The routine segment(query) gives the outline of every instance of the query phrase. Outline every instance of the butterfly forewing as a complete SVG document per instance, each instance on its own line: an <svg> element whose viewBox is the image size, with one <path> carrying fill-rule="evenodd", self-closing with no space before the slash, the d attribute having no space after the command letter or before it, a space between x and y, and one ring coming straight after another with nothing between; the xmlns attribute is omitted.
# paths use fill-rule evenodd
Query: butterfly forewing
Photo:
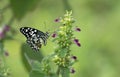
<svg viewBox="0 0 120 77"><path fill-rule="evenodd" d="M39 48L41 48L42 44L46 45L47 41L45 40L47 40L49 36L48 33L43 33L43 32L33 28L27 27L22 27L21 29L20 27L20 32L25 35L25 37L28 39L26 41L31 48L36 51L39 51Z"/></svg>

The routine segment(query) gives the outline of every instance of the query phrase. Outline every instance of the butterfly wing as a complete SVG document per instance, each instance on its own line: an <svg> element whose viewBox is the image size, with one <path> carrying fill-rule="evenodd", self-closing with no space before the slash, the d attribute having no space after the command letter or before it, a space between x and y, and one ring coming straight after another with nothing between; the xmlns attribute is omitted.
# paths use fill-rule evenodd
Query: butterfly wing
<svg viewBox="0 0 120 77"><path fill-rule="evenodd" d="M42 45L41 42L38 41L37 43L33 40L35 39L28 39L26 41L27 43L33 50L38 51L39 51L39 47L40 49Z"/></svg>
<svg viewBox="0 0 120 77"><path fill-rule="evenodd" d="M48 32L44 33L38 32L38 35L41 35L40 38L41 38L41 42L45 45L47 44L47 40L46 42L47 38L48 40L49 34Z"/></svg>
<svg viewBox="0 0 120 77"><path fill-rule="evenodd" d="M46 37L47 35L41 31L38 30L33 28L27 27L22 27L21 29L20 27L20 32L24 34L27 39L26 41L31 48L36 51L39 51L39 48L41 48L43 42L45 46L45 44L47 39Z"/></svg>

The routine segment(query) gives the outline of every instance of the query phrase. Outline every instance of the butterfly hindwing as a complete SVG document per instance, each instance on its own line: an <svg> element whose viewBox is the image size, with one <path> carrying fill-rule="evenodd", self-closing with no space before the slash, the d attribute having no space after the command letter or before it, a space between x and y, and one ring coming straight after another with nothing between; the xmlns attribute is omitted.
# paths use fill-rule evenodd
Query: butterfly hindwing
<svg viewBox="0 0 120 77"><path fill-rule="evenodd" d="M43 33L43 32L33 28L27 27L22 27L21 29L20 27L20 32L25 35L25 37L28 39L26 41L27 43L33 50L38 51L39 51L39 48L41 48L42 44L46 45L47 41L46 41L49 36L48 33Z"/></svg>

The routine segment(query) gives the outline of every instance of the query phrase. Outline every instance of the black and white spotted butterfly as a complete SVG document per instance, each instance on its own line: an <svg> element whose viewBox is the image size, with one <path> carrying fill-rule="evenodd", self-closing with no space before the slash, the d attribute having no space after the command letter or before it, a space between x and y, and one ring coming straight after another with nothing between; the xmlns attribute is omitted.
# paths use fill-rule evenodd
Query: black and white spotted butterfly
<svg viewBox="0 0 120 77"><path fill-rule="evenodd" d="M39 30L33 28L27 27L21 27L20 30L21 33L24 34L27 39L26 41L31 48L36 51L39 51L39 48L41 48L42 44L46 45L48 37L49 37L49 33L47 32L45 33Z"/></svg>

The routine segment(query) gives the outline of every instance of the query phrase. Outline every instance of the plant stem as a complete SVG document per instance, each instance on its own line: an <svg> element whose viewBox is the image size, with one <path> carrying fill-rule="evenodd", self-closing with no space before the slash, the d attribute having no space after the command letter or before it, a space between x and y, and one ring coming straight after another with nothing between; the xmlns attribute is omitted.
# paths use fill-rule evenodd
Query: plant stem
<svg viewBox="0 0 120 77"><path fill-rule="evenodd" d="M56 73L58 77L59 77L60 72L60 68L59 66Z"/></svg>

